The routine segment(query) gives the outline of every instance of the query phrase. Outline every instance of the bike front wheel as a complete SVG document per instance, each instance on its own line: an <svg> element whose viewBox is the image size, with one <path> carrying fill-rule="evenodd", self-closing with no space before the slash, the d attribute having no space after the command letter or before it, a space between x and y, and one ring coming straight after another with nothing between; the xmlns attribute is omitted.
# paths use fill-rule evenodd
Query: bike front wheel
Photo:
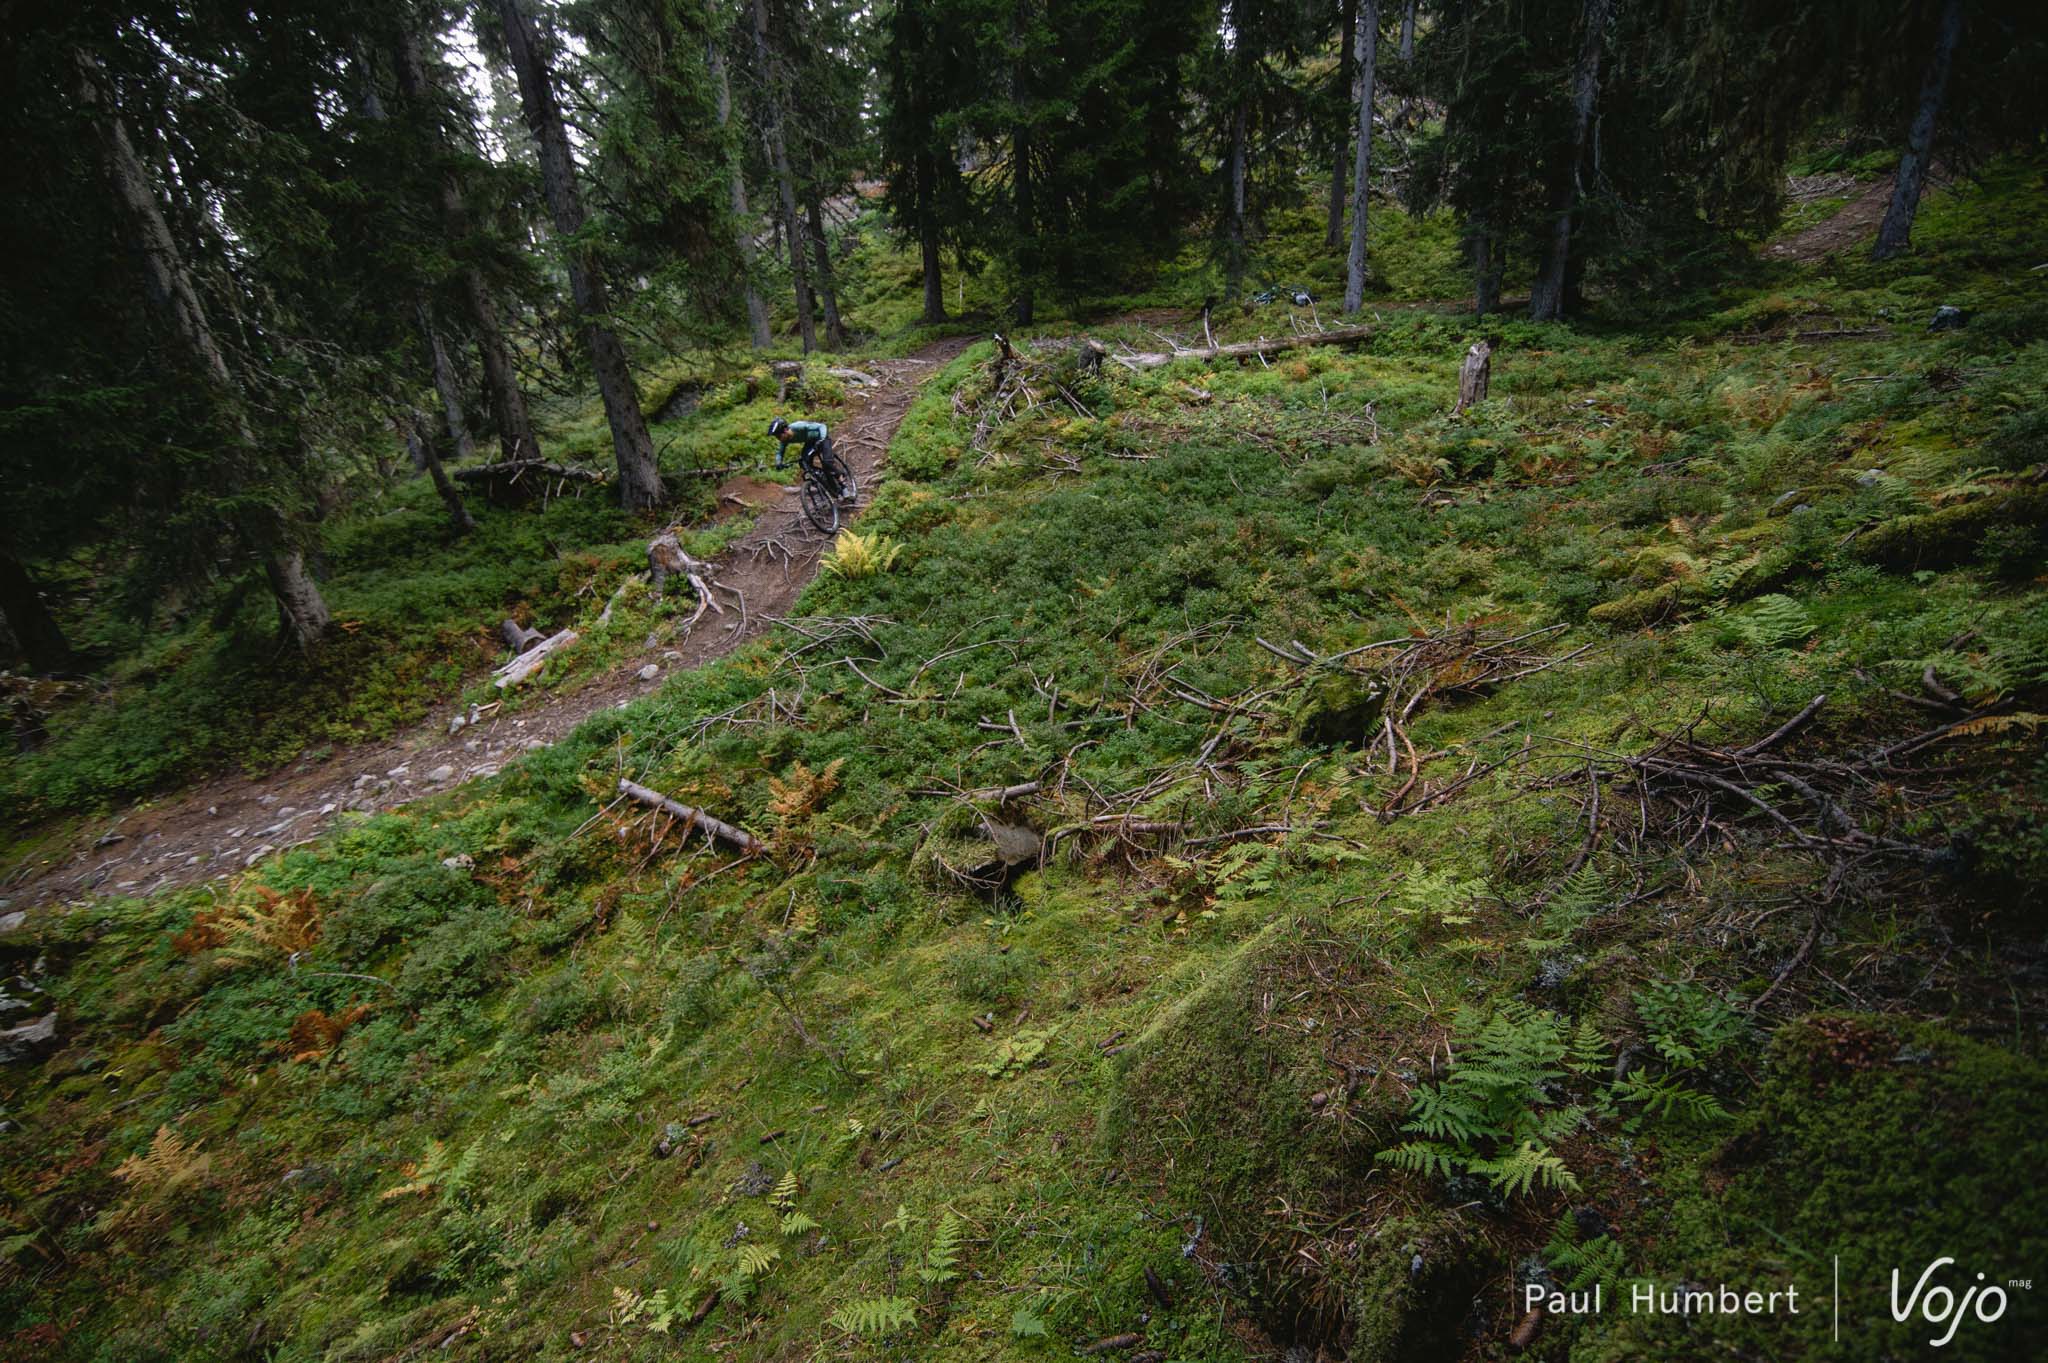
<svg viewBox="0 0 2048 1363"><path fill-rule="evenodd" d="M816 530L825 535L836 533L840 518L838 501L832 494L823 477L805 476L800 487L800 502L803 515Z"/></svg>

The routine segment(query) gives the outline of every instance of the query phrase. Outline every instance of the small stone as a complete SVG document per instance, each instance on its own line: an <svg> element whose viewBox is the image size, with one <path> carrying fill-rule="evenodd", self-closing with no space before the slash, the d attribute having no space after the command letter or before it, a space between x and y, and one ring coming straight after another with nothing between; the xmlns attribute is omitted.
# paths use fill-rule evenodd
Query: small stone
<svg viewBox="0 0 2048 1363"><path fill-rule="evenodd" d="M251 868L265 857L275 850L273 845L266 843L260 845L245 858L245 868Z"/></svg>
<svg viewBox="0 0 2048 1363"><path fill-rule="evenodd" d="M321 806L319 813L322 817L333 813L337 810L338 806L335 802L327 802Z"/></svg>
<svg viewBox="0 0 2048 1363"><path fill-rule="evenodd" d="M450 735L455 734L465 727L468 722L464 716L459 714L451 718L447 730Z"/></svg>
<svg viewBox="0 0 2048 1363"><path fill-rule="evenodd" d="M388 778L397 779L406 776L409 771L409 767L405 765L401 765L391 769L385 774Z"/></svg>
<svg viewBox="0 0 2048 1363"><path fill-rule="evenodd" d="M1927 328L1931 332L1942 332L1963 329L1967 320L1967 314L1960 308L1950 305L1937 306Z"/></svg>
<svg viewBox="0 0 2048 1363"><path fill-rule="evenodd" d="M26 911L13 911L0 915L0 933L12 932L21 928L26 920Z"/></svg>
<svg viewBox="0 0 2048 1363"><path fill-rule="evenodd" d="M202 857L196 854L186 858L185 865L189 867L195 867L202 864Z"/></svg>
<svg viewBox="0 0 2048 1363"><path fill-rule="evenodd" d="M287 805L277 811L281 817L288 818L292 817L298 812L296 806Z"/></svg>
<svg viewBox="0 0 2048 1363"><path fill-rule="evenodd" d="M431 770L427 775L427 780L437 783L446 782L455 776L456 770L452 765L444 764Z"/></svg>
<svg viewBox="0 0 2048 1363"><path fill-rule="evenodd" d="M354 787L358 789L376 779L372 773L363 773L355 778Z"/></svg>
<svg viewBox="0 0 2048 1363"><path fill-rule="evenodd" d="M639 670L638 677L644 681L653 681L661 675L661 668L656 664L650 663Z"/></svg>
<svg viewBox="0 0 2048 1363"><path fill-rule="evenodd" d="M452 870L468 870L473 868L475 859L470 855L465 853L456 855L443 859L441 864L445 867Z"/></svg>
<svg viewBox="0 0 2048 1363"><path fill-rule="evenodd" d="M219 817L219 811L218 806L210 805L207 809L207 814L211 817Z"/></svg>
<svg viewBox="0 0 2048 1363"><path fill-rule="evenodd" d="M272 807L278 803L278 797L272 794L265 794L257 797L257 803L266 808Z"/></svg>

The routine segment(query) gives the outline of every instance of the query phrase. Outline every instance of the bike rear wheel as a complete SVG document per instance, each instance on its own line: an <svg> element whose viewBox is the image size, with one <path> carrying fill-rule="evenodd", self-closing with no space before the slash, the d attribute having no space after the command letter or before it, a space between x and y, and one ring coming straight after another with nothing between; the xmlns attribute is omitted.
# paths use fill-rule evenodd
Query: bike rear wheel
<svg viewBox="0 0 2048 1363"><path fill-rule="evenodd" d="M822 534L834 534L839 527L839 504L828 487L824 476L807 474L803 477L800 487L800 504L805 519Z"/></svg>
<svg viewBox="0 0 2048 1363"><path fill-rule="evenodd" d="M850 467L834 451L825 451L822 457L823 466L837 483L839 488L839 496L842 500L850 502L856 498L858 490L855 476Z"/></svg>

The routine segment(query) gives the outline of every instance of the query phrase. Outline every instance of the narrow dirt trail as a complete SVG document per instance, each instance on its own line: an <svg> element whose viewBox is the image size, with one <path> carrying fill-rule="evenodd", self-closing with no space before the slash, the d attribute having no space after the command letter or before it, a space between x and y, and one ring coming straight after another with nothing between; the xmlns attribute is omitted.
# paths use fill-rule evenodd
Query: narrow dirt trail
<svg viewBox="0 0 2048 1363"><path fill-rule="evenodd" d="M756 523L716 560L725 615L707 614L687 635L655 644L572 690L543 693L513 714L488 717L450 734L445 711L392 738L341 748L318 762L304 760L262 777L222 776L92 823L75 843L17 869L0 896L12 910L99 893L143 894L242 872L273 853L317 839L346 811L386 811L492 774L524 753L557 742L592 714L654 692L668 674L716 660L766 632L815 575L827 542L801 518L792 489L739 478L727 487L756 508ZM876 361L862 368L880 380L833 429L835 445L854 468L866 503L894 436L921 383L973 342L965 337L938 342L907 359ZM733 607L736 595L744 598L744 615Z"/></svg>

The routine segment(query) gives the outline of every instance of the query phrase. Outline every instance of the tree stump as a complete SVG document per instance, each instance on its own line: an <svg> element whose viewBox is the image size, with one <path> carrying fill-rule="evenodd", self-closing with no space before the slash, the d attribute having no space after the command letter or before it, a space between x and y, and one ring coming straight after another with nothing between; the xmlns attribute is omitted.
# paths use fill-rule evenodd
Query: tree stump
<svg viewBox="0 0 2048 1363"><path fill-rule="evenodd" d="M522 654L541 642L546 637L541 632L526 627L509 618L501 623L500 630L501 636L508 647L516 654Z"/></svg>
<svg viewBox="0 0 2048 1363"><path fill-rule="evenodd" d="M1468 349L1460 371L1458 400L1453 414L1461 414L1470 407L1487 399L1490 377L1490 360L1493 346L1483 338Z"/></svg>

